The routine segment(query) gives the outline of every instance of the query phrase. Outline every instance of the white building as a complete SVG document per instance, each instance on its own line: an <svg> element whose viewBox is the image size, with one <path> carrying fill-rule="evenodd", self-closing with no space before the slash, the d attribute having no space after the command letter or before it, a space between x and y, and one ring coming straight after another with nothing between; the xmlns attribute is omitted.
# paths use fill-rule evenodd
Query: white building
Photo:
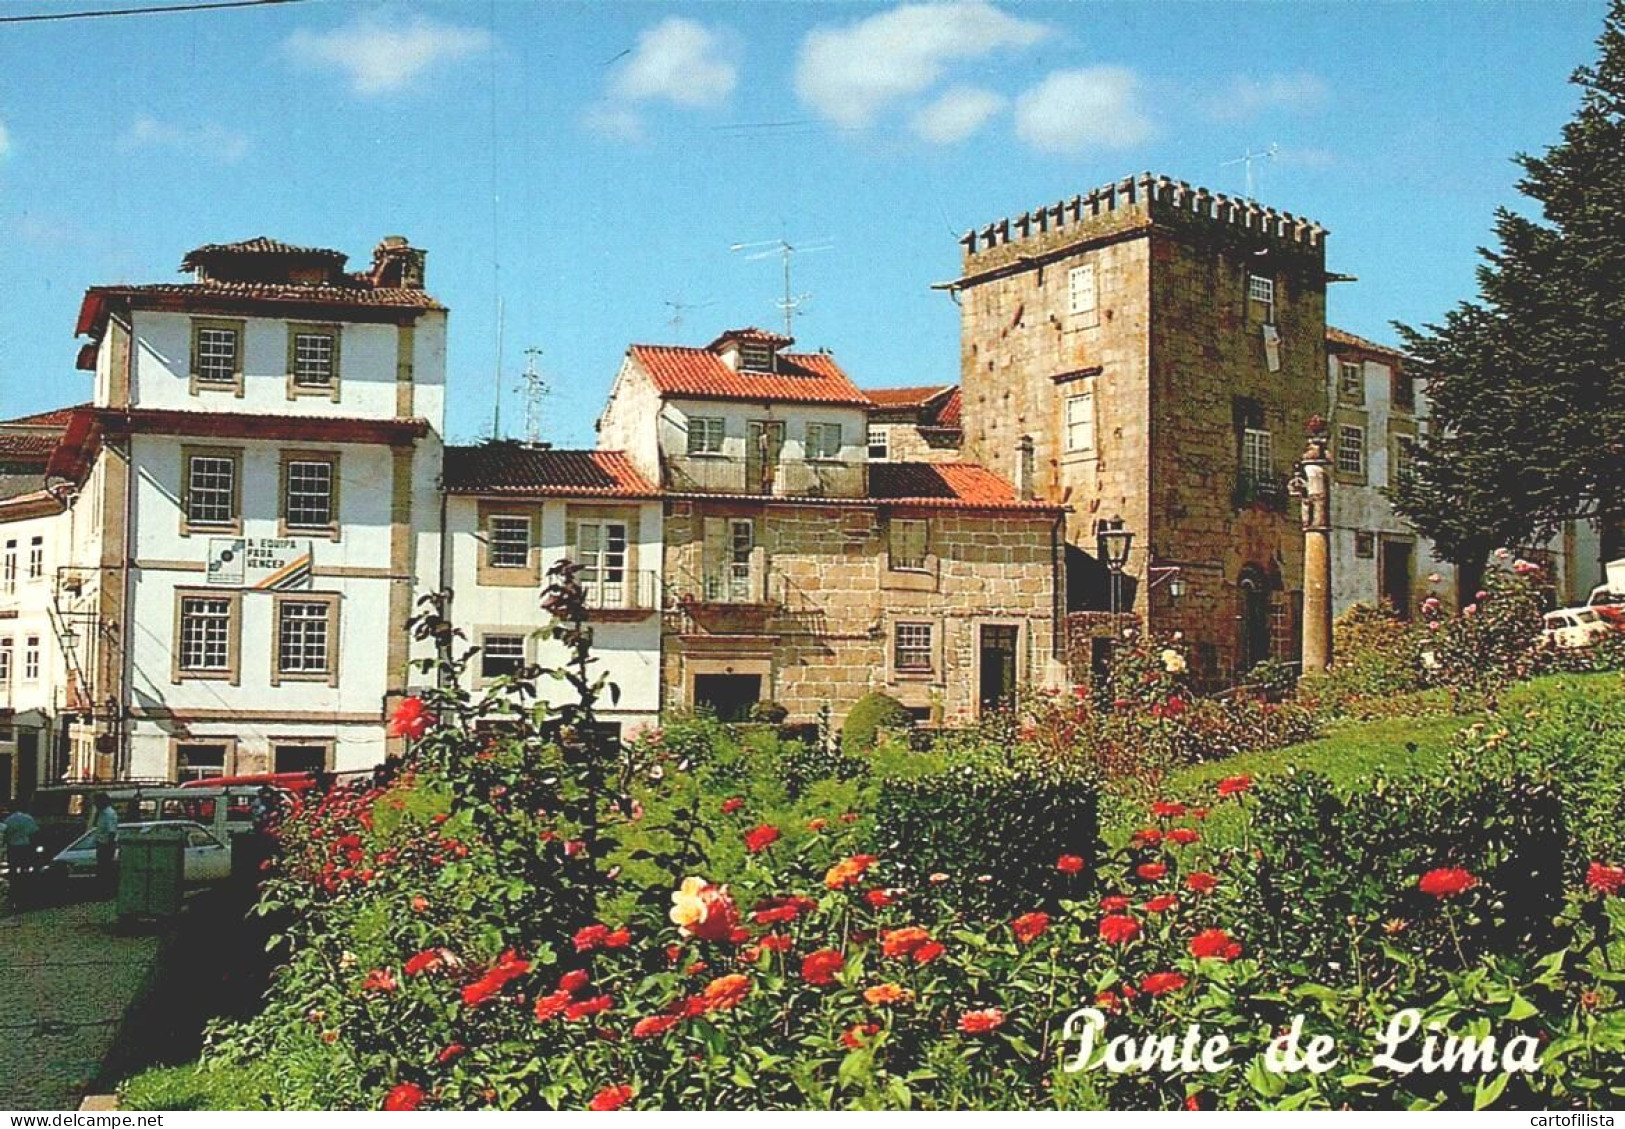
<svg viewBox="0 0 1625 1129"><path fill-rule="evenodd" d="M1395 511L1382 491L1396 484L1417 438L1425 432L1429 413L1426 391L1405 372L1402 352L1330 326L1327 331L1328 386L1327 403L1334 479L1331 505L1334 616L1355 604L1375 605L1386 602L1407 619L1427 595L1455 596L1455 567L1435 555L1433 545ZM1513 546L1521 556L1536 559L1547 568L1554 587L1552 598L1561 604L1583 603L1593 586L1602 583L1603 549L1593 522L1570 522L1544 546Z"/></svg>
<svg viewBox="0 0 1625 1129"><path fill-rule="evenodd" d="M92 340L80 363L95 370L94 404L105 448L85 489L99 534L84 566L98 571L100 598L82 664L95 671L94 697L115 705L96 725L96 761L74 766L83 775L169 778L273 770L370 768L386 755L385 718L407 681L408 623L420 578L438 576L440 451L445 377L445 309L423 289L424 253L397 236L380 243L367 270L349 274L341 252L258 239L196 249L182 261L191 283L93 287L85 296L77 330Z"/></svg>
<svg viewBox="0 0 1625 1129"><path fill-rule="evenodd" d="M451 618L479 650L466 674L468 689L478 692L492 678L514 673L524 665L560 666L568 658L562 646L539 634L552 621L541 603L549 568L565 558L583 567L576 578L585 590L593 636L594 676L606 673L620 695L599 701L599 717L625 736L656 722L659 714L662 592L662 508L658 489L619 451L553 450L497 441L479 446L446 448L444 477L447 553L445 586L452 592ZM574 693L565 682L544 678L536 685L545 701L557 702Z"/></svg>

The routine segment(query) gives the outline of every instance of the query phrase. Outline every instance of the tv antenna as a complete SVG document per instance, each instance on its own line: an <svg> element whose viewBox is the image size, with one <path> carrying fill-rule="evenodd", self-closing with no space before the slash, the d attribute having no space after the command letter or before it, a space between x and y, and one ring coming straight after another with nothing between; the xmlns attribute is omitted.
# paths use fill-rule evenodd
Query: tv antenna
<svg viewBox="0 0 1625 1129"><path fill-rule="evenodd" d="M542 355L542 349L530 347L524 350L527 360L527 367L520 377L520 388L525 398L525 423L526 443L531 446L539 446L541 439L541 401L551 391L550 386L538 368L538 360Z"/></svg>
<svg viewBox="0 0 1625 1129"><path fill-rule="evenodd" d="M1268 160L1273 161L1278 157L1280 150L1278 144L1272 142L1267 148L1259 152L1253 152L1250 147L1240 157L1221 163L1221 167L1229 167L1239 164L1245 165L1246 198L1250 201L1255 201L1255 163Z"/></svg>
<svg viewBox="0 0 1625 1129"><path fill-rule="evenodd" d="M681 328L687 312L706 308L718 304L713 301L701 303L687 303L682 300L682 294L678 293L675 297L664 301L664 305L672 310L672 314L667 323L672 329L674 336L680 337Z"/></svg>
<svg viewBox="0 0 1625 1129"><path fill-rule="evenodd" d="M834 243L827 239L814 240L803 244L792 244L786 239L780 239L732 244L729 248L730 252L745 253L746 261L755 261L775 257L781 257L783 269L784 298L774 304L783 313L785 337L793 337L793 320L811 297L810 293L795 294L792 285L791 263L794 256L833 250Z"/></svg>

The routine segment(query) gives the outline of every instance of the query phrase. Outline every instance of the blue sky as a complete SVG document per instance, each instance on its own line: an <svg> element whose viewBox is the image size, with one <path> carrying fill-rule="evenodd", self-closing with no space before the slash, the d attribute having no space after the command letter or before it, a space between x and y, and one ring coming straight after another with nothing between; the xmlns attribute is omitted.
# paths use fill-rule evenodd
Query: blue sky
<svg viewBox="0 0 1625 1129"><path fill-rule="evenodd" d="M1278 159L1259 165L1257 197L1329 227L1329 265L1360 280L1332 287L1331 320L1353 331L1392 341L1389 320L1429 321L1472 290L1475 248L1487 241L1494 207L1518 202L1511 154L1552 144L1577 101L1568 74L1592 58L1604 3L952 3L938 6L816 3L360 3L314 0L268 8L0 26L0 413L17 414L86 398L89 377L74 370L74 314L88 284L171 280L187 248L261 234L346 250L358 266L381 235L400 232L428 250L429 288L451 308L449 435L468 440L491 429L498 296L504 308L505 432L523 427L516 379L532 346L553 389L543 404L543 437L559 445L592 445L592 423L629 341L705 342L726 325L778 325L779 264L728 251L730 244L782 238L831 245L796 262L794 289L811 295L795 328L801 348L828 347L862 385L950 382L958 378L957 310L929 284L955 276L961 231L1147 168L1224 192L1244 189L1240 153L1278 144ZM99 6L91 0L10 0L7 14Z"/></svg>

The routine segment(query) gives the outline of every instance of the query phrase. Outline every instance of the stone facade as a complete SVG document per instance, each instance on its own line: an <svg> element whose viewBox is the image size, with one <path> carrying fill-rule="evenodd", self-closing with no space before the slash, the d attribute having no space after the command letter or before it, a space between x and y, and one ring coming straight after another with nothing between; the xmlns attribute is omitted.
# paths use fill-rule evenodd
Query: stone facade
<svg viewBox="0 0 1625 1129"><path fill-rule="evenodd" d="M1325 266L1323 229L1288 215L1146 175L966 234L961 277L964 456L1011 478L1035 496L1069 507L1068 608L1108 611L1111 599L1094 545L1101 523L1120 521L1135 537L1117 602L1119 612L1136 612L1152 631L1185 631L1200 675L1215 682L1230 679L1264 656L1295 660L1302 557L1302 530L1284 489L1310 418L1324 409ZM1182 600L1172 601L1166 583L1177 568L1186 588Z"/></svg>
<svg viewBox="0 0 1625 1129"><path fill-rule="evenodd" d="M1034 687L1056 688L1064 677L1055 638L1060 512L888 507L869 502L839 504L738 502L719 499L668 502L665 527L666 571L678 595L667 613L664 662L665 706L680 709L694 705L698 677L726 675L760 678L760 697L788 708L791 722L812 722L827 705L837 725L854 701L874 689L893 695L924 719L957 725L978 717L991 693L999 647L1013 644L1013 678L1018 695ZM708 575L720 529L739 519L754 523L756 544L749 566L750 601L732 600L682 579ZM926 557L914 568L896 568L890 546L897 521L927 523ZM920 640L919 627L928 627L929 667L898 654L899 624ZM995 648L996 655L984 654L984 641Z"/></svg>

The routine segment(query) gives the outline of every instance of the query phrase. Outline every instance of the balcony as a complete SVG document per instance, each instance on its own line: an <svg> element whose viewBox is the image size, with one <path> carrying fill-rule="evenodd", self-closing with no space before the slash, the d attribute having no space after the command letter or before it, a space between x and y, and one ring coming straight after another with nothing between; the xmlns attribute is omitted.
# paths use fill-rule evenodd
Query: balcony
<svg viewBox="0 0 1625 1129"><path fill-rule="evenodd" d="M765 629L768 619L785 605L786 579L767 565L765 558L758 550L749 562L732 563L697 573L683 572L668 576L668 589L671 602L681 608L693 624L710 634L761 634Z"/></svg>
<svg viewBox="0 0 1625 1129"><path fill-rule="evenodd" d="M581 585L590 621L638 620L662 609L663 591L658 573L652 570L627 570L623 568L602 568L586 567L577 575L577 582Z"/></svg>
<svg viewBox="0 0 1625 1129"><path fill-rule="evenodd" d="M866 463L831 460L780 459L770 462L716 455L669 454L663 457L664 488L677 492L762 494L778 496L835 497L863 497L866 493Z"/></svg>
<svg viewBox="0 0 1625 1129"><path fill-rule="evenodd" d="M1243 468L1238 474L1233 499L1236 508L1256 508L1284 512L1287 498L1286 477L1276 472Z"/></svg>

